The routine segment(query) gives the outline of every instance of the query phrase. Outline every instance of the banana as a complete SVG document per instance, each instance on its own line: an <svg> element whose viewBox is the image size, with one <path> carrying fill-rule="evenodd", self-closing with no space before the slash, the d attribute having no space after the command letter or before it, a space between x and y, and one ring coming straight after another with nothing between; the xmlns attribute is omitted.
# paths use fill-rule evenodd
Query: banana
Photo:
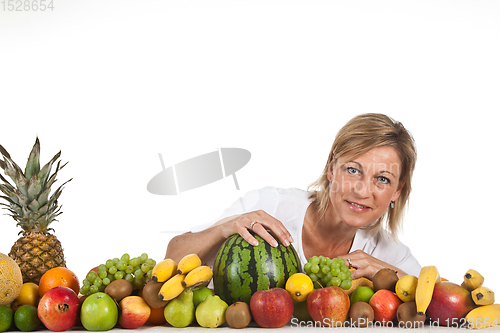
<svg viewBox="0 0 500 333"><path fill-rule="evenodd" d="M160 290L158 294L159 298L163 300L164 301L169 301L175 298L182 293L183 290L185 289L182 283L186 275L176 274L164 283Z"/></svg>
<svg viewBox="0 0 500 333"><path fill-rule="evenodd" d="M209 282L213 275L213 273L212 269L208 266L203 265L196 268L190 271L182 282L182 285L187 288L190 287L195 287L202 284L207 283Z"/></svg>
<svg viewBox="0 0 500 333"><path fill-rule="evenodd" d="M189 254L185 256L179 261L177 268L177 273L183 275L185 275L195 268L201 266L201 260L197 254Z"/></svg>
<svg viewBox="0 0 500 333"><path fill-rule="evenodd" d="M174 260L170 259L166 259L155 265L152 271L152 275L151 277L153 281L160 282L164 282L166 281L176 274L177 270L177 264Z"/></svg>
<svg viewBox="0 0 500 333"><path fill-rule="evenodd" d="M441 279L438 271L436 266L426 266L421 269L418 279L415 294L415 299L418 315L424 315L431 301L434 289L436 283L440 283Z"/></svg>
<svg viewBox="0 0 500 333"><path fill-rule="evenodd" d="M464 276L464 284L466 288L470 291L472 291L477 288L481 287L484 281L484 277L479 273L473 269L469 269Z"/></svg>
<svg viewBox="0 0 500 333"><path fill-rule="evenodd" d="M483 286L473 290L471 293L472 298L476 305L490 305L494 303L495 301L494 292L489 288Z"/></svg>
<svg viewBox="0 0 500 333"><path fill-rule="evenodd" d="M465 319L468 323L468 328L486 328L496 326L500 324L500 304L491 304L489 305L481 306L474 309L469 312L465 317Z"/></svg>

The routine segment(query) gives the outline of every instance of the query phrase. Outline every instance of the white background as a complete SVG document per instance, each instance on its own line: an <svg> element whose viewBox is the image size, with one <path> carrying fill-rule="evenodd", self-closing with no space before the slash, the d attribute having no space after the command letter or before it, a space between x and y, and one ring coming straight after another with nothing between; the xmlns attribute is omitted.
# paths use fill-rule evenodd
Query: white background
<svg viewBox="0 0 500 333"><path fill-rule="evenodd" d="M468 268L478 269L486 278L485 284L500 293L498 261L498 208L500 183L498 169L498 113L500 106L500 1L457 1L274 1L199 1L53 0L54 11L11 11L0 8L0 142L23 167L37 135L41 141L42 165L61 149L62 161L70 163L60 172L58 184L72 177L59 200L64 212L53 226L64 247L68 265L82 280L89 269L127 251L133 257L145 252L158 261L163 258L169 239L176 233L213 220L243 192L265 186L305 188L320 175L336 132L357 113L381 112L403 122L417 142L418 160L413 182L413 192L401 239L409 246L422 265L436 265L443 276L459 284ZM158 154L162 154L166 167L221 147L241 147L253 153L250 161L237 175L241 191L236 190L231 177L178 196L156 196L146 191L147 182L162 169ZM20 230L8 215L0 215L0 252L8 253Z"/></svg>

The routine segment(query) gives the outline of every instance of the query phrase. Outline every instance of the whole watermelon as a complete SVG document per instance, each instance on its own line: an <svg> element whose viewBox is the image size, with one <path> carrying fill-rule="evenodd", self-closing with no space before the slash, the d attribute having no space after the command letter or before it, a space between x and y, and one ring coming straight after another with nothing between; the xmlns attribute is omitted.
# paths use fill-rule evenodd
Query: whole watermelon
<svg viewBox="0 0 500 333"><path fill-rule="evenodd" d="M286 247L280 243L277 247L272 247L258 235L250 231L250 232L259 242L258 246L251 245L238 234L231 236L223 243L216 256L213 271L214 293L230 305L231 304L238 301L249 303L252 294L257 291L275 287L285 288L286 279L293 274L301 271L300 261L296 252L292 245Z"/></svg>

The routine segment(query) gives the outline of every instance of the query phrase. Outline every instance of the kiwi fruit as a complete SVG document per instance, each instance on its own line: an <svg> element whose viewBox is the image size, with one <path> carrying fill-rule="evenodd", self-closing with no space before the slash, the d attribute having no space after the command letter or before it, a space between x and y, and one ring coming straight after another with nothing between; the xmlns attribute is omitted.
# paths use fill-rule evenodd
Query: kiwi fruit
<svg viewBox="0 0 500 333"><path fill-rule="evenodd" d="M151 280L142 288L142 296L146 303L152 308L160 308L165 306L168 302L169 301L163 301L158 295L160 290L164 283L162 282L158 282Z"/></svg>
<svg viewBox="0 0 500 333"><path fill-rule="evenodd" d="M397 319L399 323L399 327L412 328L422 328L426 319L425 314L418 314L417 311L415 302L405 302L398 306L397 311Z"/></svg>
<svg viewBox="0 0 500 333"><path fill-rule="evenodd" d="M244 328L248 326L252 319L251 312L248 304L240 301L241 302L236 302L232 304L226 309L225 316L226 321L229 326L233 328Z"/></svg>
<svg viewBox="0 0 500 333"><path fill-rule="evenodd" d="M374 318L374 311L372 307L368 303L364 302L355 302L350 308L349 312L349 316L351 319L351 325L355 327L366 328L369 324L373 322Z"/></svg>
<svg viewBox="0 0 500 333"><path fill-rule="evenodd" d="M373 284L373 288L375 292L381 289L391 290L389 291L395 292L395 286L398 280L397 272L389 268L382 268L374 275L372 280Z"/></svg>
<svg viewBox="0 0 500 333"><path fill-rule="evenodd" d="M113 281L105 288L104 292L110 296L118 303L125 297L129 296L133 293L133 288L132 284L128 281L124 279L118 279Z"/></svg>

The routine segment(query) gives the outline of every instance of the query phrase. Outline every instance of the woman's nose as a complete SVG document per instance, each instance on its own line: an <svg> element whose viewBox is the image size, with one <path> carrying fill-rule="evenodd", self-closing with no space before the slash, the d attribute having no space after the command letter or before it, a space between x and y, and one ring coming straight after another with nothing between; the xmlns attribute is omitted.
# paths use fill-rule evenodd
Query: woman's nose
<svg viewBox="0 0 500 333"><path fill-rule="evenodd" d="M362 180L357 180L354 185L353 188L353 192L357 194L359 197L363 198L367 198L371 196L372 192L372 185L373 185L370 181Z"/></svg>

